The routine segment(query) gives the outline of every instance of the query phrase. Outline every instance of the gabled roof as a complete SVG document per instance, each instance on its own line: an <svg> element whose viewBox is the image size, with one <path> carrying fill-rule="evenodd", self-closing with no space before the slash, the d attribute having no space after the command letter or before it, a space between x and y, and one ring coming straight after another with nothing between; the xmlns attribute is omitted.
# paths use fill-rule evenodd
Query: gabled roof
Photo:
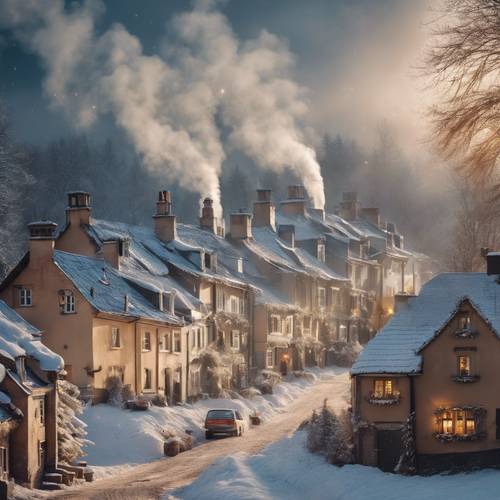
<svg viewBox="0 0 500 500"><path fill-rule="evenodd" d="M64 363L62 357L53 352L40 342L41 332L35 327L25 320L5 303L4 301L0 300L0 353L4 356L12 360L20 356L26 356L31 357L38 361L42 370L47 371L59 371L63 369Z"/></svg>
<svg viewBox="0 0 500 500"><path fill-rule="evenodd" d="M432 340L455 312L463 300L469 300L498 336L500 329L500 285L497 281L498 276L489 276L484 273L444 273L436 276L424 285L419 296L409 299L408 305L394 315L390 321L367 345L352 368L351 373L355 375L373 373L390 373L413 374L421 371L421 360L420 349Z"/></svg>
<svg viewBox="0 0 500 500"><path fill-rule="evenodd" d="M122 316L124 317L148 319L176 325L183 324L179 318L165 311L161 311L136 290L121 274L104 260L55 250L53 256L54 262L75 286L85 299L99 312ZM125 308L125 297L127 297L127 308Z"/></svg>

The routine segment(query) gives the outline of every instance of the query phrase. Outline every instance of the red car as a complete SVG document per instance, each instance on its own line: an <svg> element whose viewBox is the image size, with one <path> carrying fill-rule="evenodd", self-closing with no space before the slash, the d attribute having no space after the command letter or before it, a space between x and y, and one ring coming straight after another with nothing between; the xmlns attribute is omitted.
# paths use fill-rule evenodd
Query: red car
<svg viewBox="0 0 500 500"><path fill-rule="evenodd" d="M205 422L205 427L206 431L205 433L206 439L211 439L216 434L224 434L234 436L242 436L245 425L242 416L237 410L229 409L215 409L208 411Z"/></svg>

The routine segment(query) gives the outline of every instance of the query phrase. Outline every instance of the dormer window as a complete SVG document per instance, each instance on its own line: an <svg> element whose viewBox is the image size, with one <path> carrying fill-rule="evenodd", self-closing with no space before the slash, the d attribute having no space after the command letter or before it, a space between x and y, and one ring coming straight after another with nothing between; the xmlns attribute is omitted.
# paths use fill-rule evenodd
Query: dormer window
<svg viewBox="0 0 500 500"><path fill-rule="evenodd" d="M321 262L325 262L325 246L324 242L320 241L317 245L317 259Z"/></svg>
<svg viewBox="0 0 500 500"><path fill-rule="evenodd" d="M26 379L25 358L21 356L16 358L16 371L19 378L22 384Z"/></svg>
<svg viewBox="0 0 500 500"><path fill-rule="evenodd" d="M130 240L128 239L120 239L119 242L119 256L124 257L129 257L130 253Z"/></svg>
<svg viewBox="0 0 500 500"><path fill-rule="evenodd" d="M243 273L243 260L242 258L238 258L237 261L237 272L239 273Z"/></svg>

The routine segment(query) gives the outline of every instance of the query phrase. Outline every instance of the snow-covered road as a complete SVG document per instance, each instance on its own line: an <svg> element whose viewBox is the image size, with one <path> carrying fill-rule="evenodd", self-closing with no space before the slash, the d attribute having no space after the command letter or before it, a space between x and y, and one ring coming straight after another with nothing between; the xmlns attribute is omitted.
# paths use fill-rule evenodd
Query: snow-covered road
<svg viewBox="0 0 500 500"><path fill-rule="evenodd" d="M304 419L310 416L312 409L320 406L325 398L328 398L330 405L335 408L340 408L345 406L349 391L349 376L347 370L338 370L336 375L328 374L287 406L284 412L276 415L266 423L250 430L241 438L229 438L215 440L201 444L190 451L173 458L164 458L154 462L134 467L125 472L76 489L66 490L56 495L52 494L50 498L107 499L122 499L126 498L143 499L156 499L169 490L189 484L214 463L241 452L253 455L260 452L264 447L293 433Z"/></svg>

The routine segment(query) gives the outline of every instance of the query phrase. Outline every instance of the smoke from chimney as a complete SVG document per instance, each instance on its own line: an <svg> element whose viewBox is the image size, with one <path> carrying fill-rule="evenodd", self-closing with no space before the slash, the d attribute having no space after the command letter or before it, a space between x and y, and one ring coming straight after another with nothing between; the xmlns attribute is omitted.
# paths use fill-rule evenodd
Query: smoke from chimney
<svg viewBox="0 0 500 500"><path fill-rule="evenodd" d="M201 200L208 196L213 200L215 217L222 218L219 179L225 154L215 116L229 130L228 147L241 150L261 168L280 173L288 168L302 181L315 207L324 208L323 180L314 150L306 143L304 122L307 111L303 89L291 79L292 55L283 41L264 30L256 39L241 42L236 36L225 17L209 2L198 1L191 11L176 16L172 23L175 35L164 55L145 55L140 40L128 32L123 25L116 24L100 35L96 32L95 23L106 7L100 0L90 0L65 8L64 0L54 0L41 5L35 0L4 0L0 5L0 26L11 30L24 45L40 57L46 69L45 90L54 107L62 110L81 127L89 127L105 114L112 115L116 123L126 131L136 150L142 155L146 168L166 176L169 182L176 181L185 189L199 193Z"/></svg>

